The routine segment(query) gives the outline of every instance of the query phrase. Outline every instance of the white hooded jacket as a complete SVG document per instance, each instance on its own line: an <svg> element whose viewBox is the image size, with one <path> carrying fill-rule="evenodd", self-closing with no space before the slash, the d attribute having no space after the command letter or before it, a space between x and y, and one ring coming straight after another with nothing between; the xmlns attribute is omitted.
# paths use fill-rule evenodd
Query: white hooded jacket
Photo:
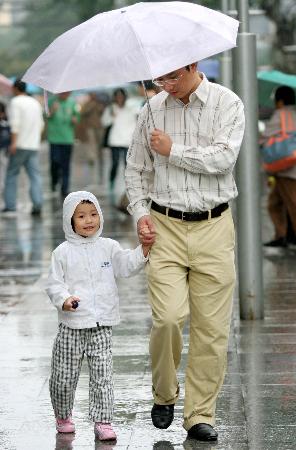
<svg viewBox="0 0 296 450"><path fill-rule="evenodd" d="M79 329L96 327L97 323L106 326L116 325L120 321L119 310L119 299L116 278L133 276L144 266L147 260L144 256L140 245L135 249L124 250L117 241L100 237L103 227L103 216L97 198L91 193L84 191L70 193L66 198L63 207L63 228L65 233L66 241L61 244L53 251L51 265L46 287L46 291L52 303L58 310L59 323L63 323L71 328ZM83 200L89 200L95 205L100 217L100 228L93 236L85 238L75 233L71 224L71 219L76 207ZM63 311L62 307L65 300L71 296L77 296L80 300L79 305L75 312Z"/></svg>

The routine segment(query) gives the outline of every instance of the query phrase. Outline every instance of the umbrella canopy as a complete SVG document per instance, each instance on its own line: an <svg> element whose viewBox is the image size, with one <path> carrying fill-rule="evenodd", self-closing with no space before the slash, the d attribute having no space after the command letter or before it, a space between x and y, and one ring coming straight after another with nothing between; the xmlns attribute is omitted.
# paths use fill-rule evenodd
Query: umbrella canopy
<svg viewBox="0 0 296 450"><path fill-rule="evenodd" d="M271 71L260 71L257 73L258 85L258 91L259 105L274 108L274 103L273 94L277 87L284 85L288 86L294 89L296 95L296 75L292 75L281 72L282 71L273 70Z"/></svg>
<svg viewBox="0 0 296 450"><path fill-rule="evenodd" d="M235 46L238 26L238 21L219 12L192 3L171 1L167 2L138 3L127 7L99 14L63 34L50 44L27 71L23 79L54 93L109 84L117 84L134 81L152 79L173 71L179 68L229 49Z"/></svg>
<svg viewBox="0 0 296 450"><path fill-rule="evenodd" d="M8 78L1 74L0 75L0 95L6 96L11 95L12 95L12 83Z"/></svg>

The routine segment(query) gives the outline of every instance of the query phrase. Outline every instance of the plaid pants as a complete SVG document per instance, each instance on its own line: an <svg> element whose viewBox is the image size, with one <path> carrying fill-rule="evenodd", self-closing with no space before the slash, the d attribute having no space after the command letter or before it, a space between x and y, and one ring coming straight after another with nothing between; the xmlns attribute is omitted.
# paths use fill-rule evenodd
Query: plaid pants
<svg viewBox="0 0 296 450"><path fill-rule="evenodd" d="M89 370L89 416L90 420L101 422L111 422L113 415L113 402L114 398L113 387L112 341L112 326L97 326L97 328L79 329L72 329L61 323L53 347L51 369L51 373L49 384L51 400L56 417L64 419L68 417L72 414L75 393L84 355L86 353Z"/></svg>

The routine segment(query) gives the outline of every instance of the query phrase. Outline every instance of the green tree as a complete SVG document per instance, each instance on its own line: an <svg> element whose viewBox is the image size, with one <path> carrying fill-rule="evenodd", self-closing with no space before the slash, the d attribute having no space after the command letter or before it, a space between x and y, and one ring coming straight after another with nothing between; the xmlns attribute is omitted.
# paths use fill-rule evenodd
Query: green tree
<svg viewBox="0 0 296 450"><path fill-rule="evenodd" d="M110 10L115 8L116 2L113 0L51 0L52 5L61 5L64 7L71 7L75 13L79 23L86 20L99 13Z"/></svg>

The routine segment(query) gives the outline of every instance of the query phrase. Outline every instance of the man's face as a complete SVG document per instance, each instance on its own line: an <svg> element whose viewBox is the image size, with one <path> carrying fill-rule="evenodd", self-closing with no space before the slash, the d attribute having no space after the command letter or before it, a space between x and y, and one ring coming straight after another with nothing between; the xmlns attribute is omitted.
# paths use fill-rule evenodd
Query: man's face
<svg viewBox="0 0 296 450"><path fill-rule="evenodd" d="M197 85L197 74L195 65L189 66L189 70L185 67L177 70L158 78L154 80L155 84L159 86L164 90L174 97L182 100L187 97L190 93L194 91Z"/></svg>
<svg viewBox="0 0 296 450"><path fill-rule="evenodd" d="M70 92L62 92L64 93L59 93L58 96L61 100L65 100L70 96Z"/></svg>

